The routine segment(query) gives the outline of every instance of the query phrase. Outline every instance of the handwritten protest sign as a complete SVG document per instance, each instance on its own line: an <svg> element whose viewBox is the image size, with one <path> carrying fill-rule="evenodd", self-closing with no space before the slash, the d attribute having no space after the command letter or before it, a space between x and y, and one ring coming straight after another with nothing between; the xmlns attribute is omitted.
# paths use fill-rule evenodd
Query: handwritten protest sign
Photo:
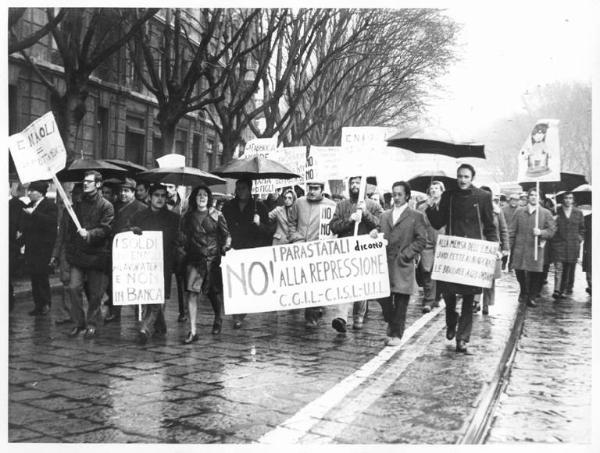
<svg viewBox="0 0 600 453"><path fill-rule="evenodd" d="M352 237L230 251L223 258L221 267L224 285L224 305L226 314L267 312L339 304L355 301L389 296L390 292L385 243L383 239L372 239L367 234L356 237Z"/></svg>
<svg viewBox="0 0 600 453"><path fill-rule="evenodd" d="M8 146L21 182L23 184L34 181L51 179L59 171L66 166L66 151L52 112L48 112L41 117L34 121L21 132L11 135L8 140Z"/></svg>
<svg viewBox="0 0 600 453"><path fill-rule="evenodd" d="M320 240L332 238L332 234L330 228L330 222L333 216L334 211L336 206L320 205L320 223L319 238Z"/></svg>
<svg viewBox="0 0 600 453"><path fill-rule="evenodd" d="M162 231L144 231L142 235L136 235L131 232L120 233L115 236L112 249L113 257L113 305L164 304L163 244Z"/></svg>
<svg viewBox="0 0 600 453"><path fill-rule="evenodd" d="M499 244L495 242L453 236L439 235L437 241L432 274L432 279L485 288L490 288L493 281Z"/></svg>

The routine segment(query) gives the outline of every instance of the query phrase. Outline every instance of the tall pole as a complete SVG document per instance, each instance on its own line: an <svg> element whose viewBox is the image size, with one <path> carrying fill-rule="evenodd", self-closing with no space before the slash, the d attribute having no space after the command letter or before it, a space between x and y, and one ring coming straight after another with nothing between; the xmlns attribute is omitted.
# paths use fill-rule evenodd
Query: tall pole
<svg viewBox="0 0 600 453"><path fill-rule="evenodd" d="M535 213L535 229L539 229L539 180L536 180L536 191L538 198L538 200ZM534 238L534 260L537 261L538 257L538 245L539 237L536 235Z"/></svg>

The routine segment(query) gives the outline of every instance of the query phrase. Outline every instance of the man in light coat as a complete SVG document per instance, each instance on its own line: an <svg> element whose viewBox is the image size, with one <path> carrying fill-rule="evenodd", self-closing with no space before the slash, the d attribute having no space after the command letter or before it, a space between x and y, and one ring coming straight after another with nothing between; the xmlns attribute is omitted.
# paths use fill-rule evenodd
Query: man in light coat
<svg viewBox="0 0 600 453"><path fill-rule="evenodd" d="M388 242L387 249L388 273L389 271L391 295L387 298L380 300L385 321L388 323L387 336L386 342L388 346L395 346L399 345L404 332L407 309L410 297L414 290L415 259L426 245L427 237L426 222L423 213L409 207L407 203L411 195L410 185L402 180L392 185L393 208L384 212L380 220L380 228Z"/></svg>
<svg viewBox="0 0 600 453"><path fill-rule="evenodd" d="M335 202L323 196L325 181L308 181L307 186L308 190L306 195L297 199L296 203L292 207L289 213L290 236L290 242L307 242L319 240L321 225L321 209L328 206L335 210L336 204ZM314 328L318 326L318 321L322 314L322 307L310 307L305 309L305 315L306 327L310 328Z"/></svg>
<svg viewBox="0 0 600 453"><path fill-rule="evenodd" d="M513 251L513 264L516 276L520 286L519 302L525 303L530 307L536 307L535 300L541 287L544 261L544 247L548 246L547 241L551 239L555 233L556 228L554 220L550 211L540 206L538 202L538 192L531 188L528 192L528 205L519 209L515 215L509 227L509 236L511 247ZM537 260L534 255L536 235L538 239ZM539 211L538 228L535 227L536 211Z"/></svg>
<svg viewBox="0 0 600 453"><path fill-rule="evenodd" d="M572 294L573 288L575 267L578 259L582 241L585 235L585 226L583 212L574 205L574 193L568 192L563 195L562 206L557 209L556 224L556 232L551 241L552 249L552 259L555 268L554 289L553 298L558 299L564 298L564 294Z"/></svg>

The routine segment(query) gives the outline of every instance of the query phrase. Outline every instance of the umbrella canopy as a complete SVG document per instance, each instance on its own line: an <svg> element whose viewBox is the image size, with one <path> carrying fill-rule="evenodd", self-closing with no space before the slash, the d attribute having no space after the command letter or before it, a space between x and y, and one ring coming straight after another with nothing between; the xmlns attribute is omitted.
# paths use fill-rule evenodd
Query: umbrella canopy
<svg viewBox="0 0 600 453"><path fill-rule="evenodd" d="M57 173L57 178L63 182L73 182L80 181L84 178L86 171L97 171L102 174L104 179L112 177L125 177L128 171L123 168L110 163L104 160L87 159L83 159L76 159L67 167Z"/></svg>
<svg viewBox="0 0 600 453"><path fill-rule="evenodd" d="M288 179L299 178L301 175L296 174L281 164L275 161L259 156L255 156L247 159L232 159L228 164L221 166L213 171L213 173L224 177L236 179L249 179L253 180L260 179L269 179L273 178L282 179Z"/></svg>
<svg viewBox="0 0 600 453"><path fill-rule="evenodd" d="M560 181L550 181L548 182L544 181L540 182L540 191L544 193L556 193L560 191L570 191L577 187L588 183L584 175L580 174L565 172L560 172ZM532 188L535 188L536 184L535 182L521 182L520 185L525 192Z"/></svg>
<svg viewBox="0 0 600 453"><path fill-rule="evenodd" d="M443 183L445 187L445 190L454 189L457 187L456 182L456 178L448 175L446 172L440 170L436 171L426 171L408 180L411 190L415 190L426 194L428 189L433 181L439 181Z"/></svg>
<svg viewBox="0 0 600 453"><path fill-rule="evenodd" d="M123 168L127 170L130 175L135 175L138 173L149 170L143 166L130 161L118 159L105 159L105 161Z"/></svg>
<svg viewBox="0 0 600 453"><path fill-rule="evenodd" d="M417 153L437 154L444 155L455 158L464 158L468 157L485 158L484 148L484 144L468 143L461 143L448 139L444 140L434 135L427 135L424 133L416 133L408 134L401 132L386 139L388 146L402 148Z"/></svg>
<svg viewBox="0 0 600 453"><path fill-rule="evenodd" d="M576 204L580 206L583 205L592 205L592 186L588 184L584 184L570 191L573 192ZM563 196L566 191L562 191L557 194L556 199L558 203L562 203Z"/></svg>
<svg viewBox="0 0 600 453"><path fill-rule="evenodd" d="M212 185L225 183L225 180L213 174L191 167L167 167L157 168L138 173L135 179L146 181L152 183L157 183L181 185L186 186L196 186L201 184Z"/></svg>

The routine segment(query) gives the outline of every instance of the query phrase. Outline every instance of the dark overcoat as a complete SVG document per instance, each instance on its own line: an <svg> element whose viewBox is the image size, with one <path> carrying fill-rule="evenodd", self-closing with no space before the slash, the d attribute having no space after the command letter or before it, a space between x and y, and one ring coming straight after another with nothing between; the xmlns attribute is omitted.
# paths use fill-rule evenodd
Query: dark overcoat
<svg viewBox="0 0 600 453"><path fill-rule="evenodd" d="M380 229L388 242L386 251L391 292L401 294L412 294L414 290L415 274L415 257L421 253L427 242L426 222L423 213L407 207L394 224L391 210L384 211L380 219Z"/></svg>
<svg viewBox="0 0 600 453"><path fill-rule="evenodd" d="M23 213L21 217L21 225L20 229L23 234L23 238L25 246L25 258L28 272L37 274L49 272L49 263L52 253L57 232L57 207L55 203L47 198L43 198L31 215ZM30 203L27 207L32 207L34 203Z"/></svg>
<svg viewBox="0 0 600 453"><path fill-rule="evenodd" d="M569 218L567 218L562 207L558 207L556 221L556 232L552 238L551 242L552 248L552 262L564 262L573 263L577 262L579 256L580 246L585 234L585 226L583 213L580 209L573 207Z"/></svg>
<svg viewBox="0 0 600 453"><path fill-rule="evenodd" d="M446 234L454 236L498 242L499 238L494 223L491 193L471 186L467 189L459 189L443 192L439 205L430 207L426 209L427 216L433 228L438 229L446 226ZM455 283L439 281L438 283L442 292L467 295L481 293L481 288Z"/></svg>

